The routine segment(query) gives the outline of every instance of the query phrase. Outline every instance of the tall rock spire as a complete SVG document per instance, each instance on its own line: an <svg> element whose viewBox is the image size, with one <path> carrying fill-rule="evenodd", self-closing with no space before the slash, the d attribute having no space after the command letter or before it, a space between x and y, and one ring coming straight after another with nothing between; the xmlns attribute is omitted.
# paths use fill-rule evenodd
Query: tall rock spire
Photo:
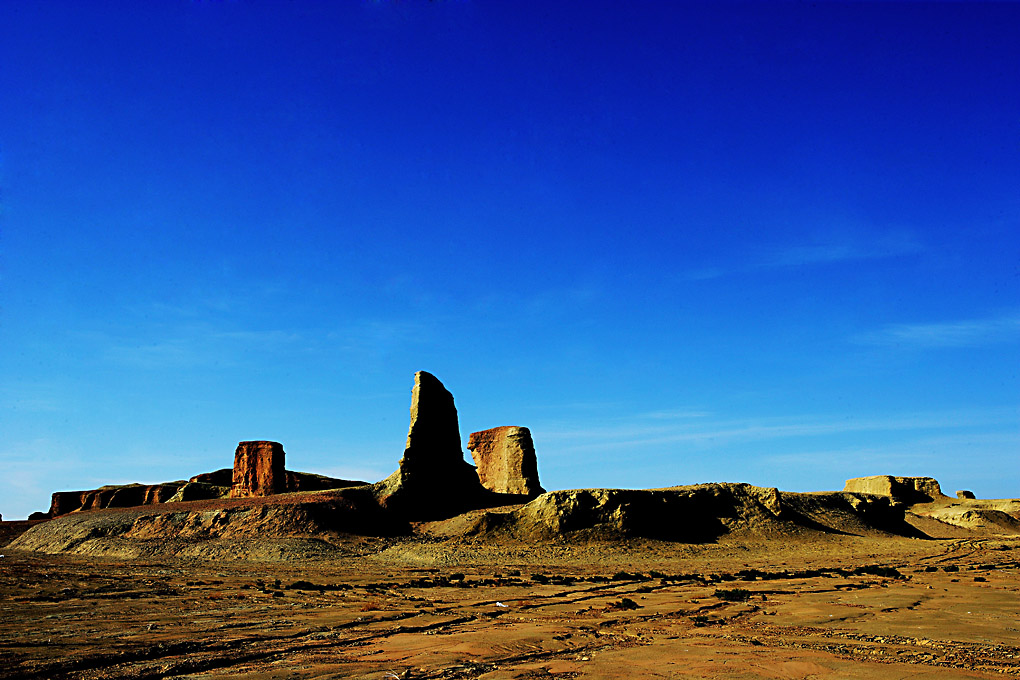
<svg viewBox="0 0 1020 680"><path fill-rule="evenodd" d="M446 516L477 506L486 495L473 466L465 462L461 447L458 418L453 396L436 377L421 370L415 376L410 413L410 424L405 449L397 470L384 480L374 485L374 492L382 505L400 512L407 517L425 519Z"/></svg>

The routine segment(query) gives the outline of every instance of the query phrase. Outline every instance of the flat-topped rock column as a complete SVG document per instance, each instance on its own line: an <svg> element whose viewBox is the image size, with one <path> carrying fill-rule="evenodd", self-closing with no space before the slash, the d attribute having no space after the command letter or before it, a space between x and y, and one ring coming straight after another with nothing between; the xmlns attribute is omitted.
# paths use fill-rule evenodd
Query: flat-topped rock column
<svg viewBox="0 0 1020 680"><path fill-rule="evenodd" d="M280 442L261 441L239 441L235 454L230 497L256 497L273 495L287 491L287 477L285 469L285 453Z"/></svg>
<svg viewBox="0 0 1020 680"><path fill-rule="evenodd" d="M536 456L530 431L527 427L504 426L471 433L467 447L474 459L480 481L485 488L496 493L536 496L545 493L539 482Z"/></svg>

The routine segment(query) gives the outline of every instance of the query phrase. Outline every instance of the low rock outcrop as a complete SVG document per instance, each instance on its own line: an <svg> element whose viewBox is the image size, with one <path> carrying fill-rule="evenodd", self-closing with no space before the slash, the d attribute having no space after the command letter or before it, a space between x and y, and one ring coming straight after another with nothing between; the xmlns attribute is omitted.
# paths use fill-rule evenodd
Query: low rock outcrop
<svg viewBox="0 0 1020 680"><path fill-rule="evenodd" d="M367 485L368 482L335 478L318 474L286 470L286 492L302 492L335 489ZM233 469L228 468L218 470L193 476L189 481L224 487L229 490L232 485L233 475Z"/></svg>
<svg viewBox="0 0 1020 680"><path fill-rule="evenodd" d="M180 480L179 481L150 485L137 484L117 485L109 485L90 490L57 492L52 494L49 516L55 517L75 511L128 507L166 502L187 482Z"/></svg>
<svg viewBox="0 0 1020 680"><path fill-rule="evenodd" d="M101 509L120 508L197 500L206 500L229 497L232 490L233 468L227 468L192 476L187 482L183 480L151 485L134 484L106 486L91 490L56 492L52 494L50 510L45 516L55 517L73 512ZM293 492L300 491L304 492L334 489L367 485L367 482L334 478L318 474L289 471L285 471L286 491Z"/></svg>
<svg viewBox="0 0 1020 680"><path fill-rule="evenodd" d="M536 453L530 431L527 427L503 426L472 433L467 446L475 462L478 476L483 487L495 493L534 496L545 493L539 482Z"/></svg>
<svg viewBox="0 0 1020 680"><path fill-rule="evenodd" d="M955 492L958 499L968 499L972 500L976 498L974 492L967 490L959 490Z"/></svg>
<svg viewBox="0 0 1020 680"><path fill-rule="evenodd" d="M197 483L201 483L230 488L233 482L233 468L224 468L215 471L196 475L190 478L188 482Z"/></svg>
<svg viewBox="0 0 1020 680"><path fill-rule="evenodd" d="M512 512L487 512L477 520L469 533L494 537L504 536L525 541L571 539L582 540L635 537L684 542L708 542L728 533L741 532L764 536L790 536L808 532L835 534L858 533L890 533L902 535L919 535L904 521L904 507L887 497L847 493L791 493L745 484L720 483L649 490L591 489L549 492Z"/></svg>
<svg viewBox="0 0 1020 680"><path fill-rule="evenodd" d="M229 497L231 487L210 484L202 482L189 482L182 485L174 495L165 502L170 503L174 503L198 500L206 500Z"/></svg>
<svg viewBox="0 0 1020 680"><path fill-rule="evenodd" d="M937 480L930 477L901 477L884 475L848 479L843 491L850 492L890 496L907 504L926 503L945 497Z"/></svg>
<svg viewBox="0 0 1020 680"><path fill-rule="evenodd" d="M410 413L410 423L405 449L397 470L384 480L373 485L373 493L383 507L394 510L407 517L434 518L477 507L486 494L473 467L464 460L460 438L458 417L453 396L436 377L421 370L415 376Z"/></svg>
<svg viewBox="0 0 1020 680"><path fill-rule="evenodd" d="M230 496L235 498L268 496L287 491L287 479L285 467L285 453L281 444L277 442L260 440L239 442L235 455Z"/></svg>
<svg viewBox="0 0 1020 680"><path fill-rule="evenodd" d="M337 492L313 496L284 496L221 500L219 507L166 504L96 513L86 512L73 513L28 527L9 548L52 554L60 553L125 558L177 556L192 559L241 559L273 561L289 559L325 558L336 559L353 553L348 534L383 536L409 533L409 528L373 503L360 503L341 496Z"/></svg>

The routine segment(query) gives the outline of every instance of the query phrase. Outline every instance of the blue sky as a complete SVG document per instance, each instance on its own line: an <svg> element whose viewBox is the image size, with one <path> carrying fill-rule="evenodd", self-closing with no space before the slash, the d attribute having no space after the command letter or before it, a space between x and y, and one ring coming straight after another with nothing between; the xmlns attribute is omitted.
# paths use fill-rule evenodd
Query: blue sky
<svg viewBox="0 0 1020 680"><path fill-rule="evenodd" d="M284 442L290 468L375 481L394 469L403 449L413 372L428 369L455 394L464 438L472 431L509 423L532 428L543 482L549 489L600 486L652 487L708 481L742 481L794 490L839 489L847 477L875 474L926 474L984 497L1020 496L1020 379L1020 4L485 2L5 2L0 16L0 514L13 519L47 507L50 491L133 481L156 482L229 466L237 440L266 438Z"/></svg>

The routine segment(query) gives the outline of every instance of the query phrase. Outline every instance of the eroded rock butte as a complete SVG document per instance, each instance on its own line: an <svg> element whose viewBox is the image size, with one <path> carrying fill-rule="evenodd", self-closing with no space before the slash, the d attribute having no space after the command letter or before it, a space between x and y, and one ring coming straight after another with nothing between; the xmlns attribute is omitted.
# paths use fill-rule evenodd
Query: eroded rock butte
<svg viewBox="0 0 1020 680"><path fill-rule="evenodd" d="M256 497L273 495L287 491L287 479L285 467L285 453L281 444L277 442L260 440L239 442L235 454L230 497Z"/></svg>
<svg viewBox="0 0 1020 680"><path fill-rule="evenodd" d="M945 497L937 480L930 477L902 477L886 475L878 475L866 477L854 478L847 480L844 488L844 492L850 492L883 495L892 497L908 504L930 502Z"/></svg>
<svg viewBox="0 0 1020 680"><path fill-rule="evenodd" d="M530 431L527 427L504 426L471 433L467 447L473 457L481 484L487 489L496 493L535 496L545 493L539 482L537 459Z"/></svg>

